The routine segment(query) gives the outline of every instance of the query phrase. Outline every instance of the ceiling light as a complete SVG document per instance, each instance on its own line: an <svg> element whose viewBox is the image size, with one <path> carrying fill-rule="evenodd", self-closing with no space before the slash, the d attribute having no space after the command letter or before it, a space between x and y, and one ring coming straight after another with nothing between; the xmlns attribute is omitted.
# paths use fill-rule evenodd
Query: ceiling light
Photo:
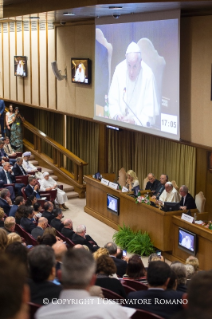
<svg viewBox="0 0 212 319"><path fill-rule="evenodd" d="M72 12L66 12L64 13L63 14L63 15L68 16L72 16L76 15Z"/></svg>
<svg viewBox="0 0 212 319"><path fill-rule="evenodd" d="M40 17L32 16L30 17L28 18L30 19L40 19Z"/></svg>
<svg viewBox="0 0 212 319"><path fill-rule="evenodd" d="M109 9L114 10L121 10L123 8L120 6L109 6Z"/></svg>

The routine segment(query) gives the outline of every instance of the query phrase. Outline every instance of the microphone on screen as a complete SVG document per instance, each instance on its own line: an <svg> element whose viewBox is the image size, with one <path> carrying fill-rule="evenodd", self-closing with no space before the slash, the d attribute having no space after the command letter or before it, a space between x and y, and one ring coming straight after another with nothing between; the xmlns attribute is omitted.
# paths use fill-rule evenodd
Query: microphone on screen
<svg viewBox="0 0 212 319"><path fill-rule="evenodd" d="M131 111L131 112L138 121L142 127L143 125L139 119L131 108L125 100L126 88L127 87L124 87L123 92L123 101L125 104L127 108L126 110L125 108L126 115L130 114L129 113L128 109L129 110Z"/></svg>

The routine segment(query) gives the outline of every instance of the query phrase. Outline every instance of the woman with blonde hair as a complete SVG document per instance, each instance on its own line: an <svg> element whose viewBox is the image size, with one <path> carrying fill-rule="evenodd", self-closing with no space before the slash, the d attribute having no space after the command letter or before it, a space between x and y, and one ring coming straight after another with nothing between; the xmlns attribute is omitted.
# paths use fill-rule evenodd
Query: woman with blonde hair
<svg viewBox="0 0 212 319"><path fill-rule="evenodd" d="M129 190L130 191L137 186L139 186L139 181L137 175L136 177L136 173L132 170L128 170L126 174L127 179L126 184L126 186Z"/></svg>
<svg viewBox="0 0 212 319"><path fill-rule="evenodd" d="M93 253L93 256L96 261L100 256L105 255L109 255L109 251L105 248L99 248L98 250Z"/></svg>
<svg viewBox="0 0 212 319"><path fill-rule="evenodd" d="M8 243L8 240L7 233L4 229L0 228L0 252L4 251Z"/></svg>
<svg viewBox="0 0 212 319"><path fill-rule="evenodd" d="M18 242L22 243L22 240L20 236L16 233L13 232L7 235L8 239L8 241L7 245L8 245L14 242Z"/></svg>

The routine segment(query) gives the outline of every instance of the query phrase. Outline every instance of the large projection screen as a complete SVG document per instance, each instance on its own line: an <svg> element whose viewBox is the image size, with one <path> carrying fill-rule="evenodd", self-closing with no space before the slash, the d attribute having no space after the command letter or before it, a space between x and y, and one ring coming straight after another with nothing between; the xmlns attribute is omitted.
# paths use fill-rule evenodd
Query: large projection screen
<svg viewBox="0 0 212 319"><path fill-rule="evenodd" d="M156 135L177 140L180 138L179 126L179 45L180 11L174 11L172 12L148 13L140 15L130 15L122 16L117 20L111 17L96 19L95 64L95 100L94 119L116 126L123 127Z"/></svg>

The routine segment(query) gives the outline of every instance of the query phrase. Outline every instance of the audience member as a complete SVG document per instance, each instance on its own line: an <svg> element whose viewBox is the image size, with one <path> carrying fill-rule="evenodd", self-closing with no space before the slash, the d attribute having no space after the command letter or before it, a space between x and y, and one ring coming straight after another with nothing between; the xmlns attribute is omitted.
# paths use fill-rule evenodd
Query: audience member
<svg viewBox="0 0 212 319"><path fill-rule="evenodd" d="M28 177L28 183L30 183L26 186L25 191L26 196L28 197L32 195L36 197L36 198L40 198L39 191L39 184L38 186L37 181L34 175Z"/></svg>
<svg viewBox="0 0 212 319"><path fill-rule="evenodd" d="M44 232L43 236L49 234L53 235L53 237L54 235L56 239L57 233L57 232L55 228L53 227L47 227L44 231Z"/></svg>
<svg viewBox="0 0 212 319"><path fill-rule="evenodd" d="M5 254L0 254L0 276L1 280L0 289L1 311L1 315L0 315L2 319L29 319L28 312L28 307L27 303L29 302L29 287L25 284L26 274L26 270L22 263L18 263L14 260ZM15 280L13 279L15 274Z"/></svg>
<svg viewBox="0 0 212 319"><path fill-rule="evenodd" d="M168 182L168 175L164 174L163 173L160 177L160 184L159 182L158 186L155 191L155 195L152 196L152 198L156 198L158 200L160 196L163 192L164 191L166 182Z"/></svg>
<svg viewBox="0 0 212 319"><path fill-rule="evenodd" d="M81 225L77 226L75 234L73 234L72 239L72 240L75 244L79 244L87 246L91 252L92 252L96 251L99 247L93 240L90 236L86 238L86 227L84 225ZM90 239L95 243L94 244L90 243Z"/></svg>
<svg viewBox="0 0 212 319"><path fill-rule="evenodd" d="M76 233L73 230L73 224L71 220L69 219L65 219L63 223L64 227L62 228L61 233L66 237L72 240L73 233L74 234Z"/></svg>
<svg viewBox="0 0 212 319"><path fill-rule="evenodd" d="M29 206L33 207L35 206L33 205L37 203L37 199L36 196L32 195L30 195L27 199L25 203L25 206Z"/></svg>
<svg viewBox="0 0 212 319"><path fill-rule="evenodd" d="M152 253L148 258L148 264L149 266L150 262L155 261L164 261L164 259L162 255L158 256L160 255L157 255L157 253Z"/></svg>
<svg viewBox="0 0 212 319"><path fill-rule="evenodd" d="M9 137L7 136L6 135L4 142L4 147L3 147L5 152L7 155L8 156L16 156L16 151L15 153L11 146Z"/></svg>
<svg viewBox="0 0 212 319"><path fill-rule="evenodd" d="M151 190L151 191L154 195L160 183L160 181L156 179L153 173L149 173L147 177L148 177L148 182L147 182L145 190Z"/></svg>
<svg viewBox="0 0 212 319"><path fill-rule="evenodd" d="M64 217L61 209L57 208L53 210L54 217L51 221L50 225L56 229L57 231L61 232L61 231L64 226L63 222L61 222L61 219Z"/></svg>
<svg viewBox="0 0 212 319"><path fill-rule="evenodd" d="M7 217L4 222L4 228L7 233L7 234L11 233L15 231L15 218L11 216L12 217Z"/></svg>
<svg viewBox="0 0 212 319"><path fill-rule="evenodd" d="M8 164L11 165L13 165L16 160L14 159L10 159L9 158L5 151L4 150L4 141L2 140L0 140L0 161L2 165L2 167L5 162L5 160L8 160L9 159L9 160Z"/></svg>
<svg viewBox="0 0 212 319"><path fill-rule="evenodd" d="M190 281L194 274L195 274L195 270L193 266L194 265L186 264L185 265L186 271L187 285L188 283L188 279Z"/></svg>
<svg viewBox="0 0 212 319"><path fill-rule="evenodd" d="M117 247L115 243L111 242L109 242L104 246L109 252L110 257L113 259L113 260L117 268L117 274L119 277L123 277L123 276L126 272L127 266L127 262L123 260L116 258L117 251Z"/></svg>
<svg viewBox="0 0 212 319"><path fill-rule="evenodd" d="M39 202L35 202L37 203L34 203L33 207L34 209L34 211L37 217L38 213L39 214L41 218L42 214L42 210L43 211L41 204Z"/></svg>
<svg viewBox="0 0 212 319"><path fill-rule="evenodd" d="M100 256L105 255L109 255L109 251L105 248L101 248L101 246L98 250L93 253L93 256L96 261Z"/></svg>
<svg viewBox="0 0 212 319"><path fill-rule="evenodd" d="M24 215L21 219L20 224L21 227L30 234L31 234L32 230L36 227L36 224L34 220L33 219L34 211L33 213L33 208L31 207L27 207L24 211Z"/></svg>
<svg viewBox="0 0 212 319"><path fill-rule="evenodd" d="M6 236L8 236L8 245L9 245L14 242L18 242L22 243L22 241L21 236L14 232L10 233Z"/></svg>
<svg viewBox="0 0 212 319"><path fill-rule="evenodd" d="M40 245L33 248L28 254L28 259L30 276L29 283L30 290L31 296L31 302L42 305L44 304L43 299L46 298L51 302L53 298L58 298L61 291L62 287L51 282L55 279L55 260L54 251L51 247Z"/></svg>
<svg viewBox="0 0 212 319"><path fill-rule="evenodd" d="M159 202L161 202L163 206L164 202L178 202L180 201L180 197L179 194L175 188L174 188L172 183L170 182L166 182L165 186L165 190L163 192L160 196L159 198Z"/></svg>
<svg viewBox="0 0 212 319"><path fill-rule="evenodd" d="M120 259L124 259L123 256L123 250L119 248L117 248L117 251L116 258Z"/></svg>
<svg viewBox="0 0 212 319"><path fill-rule="evenodd" d="M198 272L199 270L199 261L197 257L193 256L189 256L186 260L186 262L184 263L192 265L194 268L195 272Z"/></svg>
<svg viewBox="0 0 212 319"><path fill-rule="evenodd" d="M4 223L5 215L3 208L0 207L0 228L3 228L4 227Z"/></svg>
<svg viewBox="0 0 212 319"><path fill-rule="evenodd" d="M18 157L16 160L16 162L13 167L12 169L14 174L14 176L20 176L27 175L27 173L24 169L22 165L23 163L23 159L22 157Z"/></svg>
<svg viewBox="0 0 212 319"><path fill-rule="evenodd" d="M46 202L45 202L43 207L44 209L43 214L42 212L42 217L43 217L47 218L49 226L51 224L51 220L54 218L54 214L52 212L54 208L54 207L52 203L53 202L48 201Z"/></svg>
<svg viewBox="0 0 212 319"><path fill-rule="evenodd" d="M55 236L52 234L46 234L42 236L37 238L37 243L38 241L39 245L43 245L50 246L52 247L57 241L56 236Z"/></svg>
<svg viewBox="0 0 212 319"><path fill-rule="evenodd" d="M44 217L40 217L38 221L37 228L36 226L33 230L32 228L31 234L33 237L33 238L37 240L38 236L42 236L48 224L48 220Z"/></svg>
<svg viewBox="0 0 212 319"><path fill-rule="evenodd" d="M96 285L110 290L116 293L124 298L126 298L126 294L124 290L124 288L118 279L114 278L110 278L111 275L112 277L114 273L115 275L117 270L116 266L111 258L107 255L103 255L99 257L98 257L96 261L97 265L96 274L97 274Z"/></svg>
<svg viewBox="0 0 212 319"><path fill-rule="evenodd" d="M67 250L67 249L66 245L62 242L61 241L57 241L52 247L54 251L56 260L56 271L60 269L61 268L62 260L62 259L64 255Z"/></svg>
<svg viewBox="0 0 212 319"><path fill-rule="evenodd" d="M2 228L0 228L0 253L5 250L6 246L7 246L8 242L7 232ZM0 269L2 266L1 264L1 266Z"/></svg>
<svg viewBox="0 0 212 319"><path fill-rule="evenodd" d="M6 247L5 252L11 259L12 260L16 259L17 261L18 259L18 263L22 263L25 265L27 272L28 266L28 250L25 245L17 241L12 243L11 243Z"/></svg>
<svg viewBox="0 0 212 319"><path fill-rule="evenodd" d="M148 290L143 290L129 293L127 302L127 306L130 307L140 309L151 312L160 316L163 318L170 318L177 312L182 310L182 299L183 293L179 291L170 290L166 290L171 274L171 270L169 266L164 262L158 261L154 261L149 264L147 275L147 279L149 287ZM139 302L142 300L148 300L148 302Z"/></svg>
<svg viewBox="0 0 212 319"><path fill-rule="evenodd" d="M123 276L123 279L129 279L138 281L146 284L147 283L146 276L146 271L140 256L136 254L129 258L127 265L126 275Z"/></svg>
<svg viewBox="0 0 212 319"><path fill-rule="evenodd" d="M6 126L6 134L8 137L9 138L10 138L11 132L11 128L13 121L14 116L15 118L15 114L13 109L13 105L11 103L9 106L9 110L10 111L6 112L5 122Z"/></svg>
<svg viewBox="0 0 212 319"><path fill-rule="evenodd" d="M19 206L26 204L25 203L25 201L23 197L21 196L17 196L19 197L16 197L14 204L11 208L9 214L9 216L11 216L15 217L16 212Z"/></svg>
<svg viewBox="0 0 212 319"><path fill-rule="evenodd" d="M107 304L97 297L92 296L92 302L91 302L91 297L88 291L90 287L94 285L96 279L95 272L95 262L91 253L81 249L69 249L64 256L62 266L62 280L64 289L61 293L59 298L63 300L73 300L74 302L53 305L53 303L39 309L36 314L36 319L56 319L61 318L65 319L74 318L86 319L86 318L111 319L125 319L130 317L134 311L128 316L125 311L125 308L115 303ZM77 300L83 300L84 304L80 304Z"/></svg>
<svg viewBox="0 0 212 319"><path fill-rule="evenodd" d="M167 290L177 290L177 277L173 269L171 269L170 279L167 286Z"/></svg>
<svg viewBox="0 0 212 319"><path fill-rule="evenodd" d="M5 162L1 165L3 165L3 170L0 171L0 178L3 182L5 184L14 184L15 190L16 191L18 196L22 196L21 189L21 188L25 186L25 184L21 183L16 183L16 180L14 175L13 175L11 167L9 162Z"/></svg>
<svg viewBox="0 0 212 319"><path fill-rule="evenodd" d="M36 168L31 162L30 164L29 158L30 160L31 152L29 151L26 152L22 154L23 161L22 165L24 169L27 174L33 173L34 174L35 172L35 176L37 179L41 179L43 178L43 174L37 170L37 166Z"/></svg>
<svg viewBox="0 0 212 319"><path fill-rule="evenodd" d="M179 262L174 262L176 263L172 263L170 267L175 272L177 279L177 291L187 292L187 287L186 285L187 281L186 274L186 270L185 265Z"/></svg>
<svg viewBox="0 0 212 319"><path fill-rule="evenodd" d="M20 223L23 216L24 218L24 214L27 207L24 205L20 205L17 210L15 214L15 217L16 223L20 225Z"/></svg>
<svg viewBox="0 0 212 319"><path fill-rule="evenodd" d="M183 184L180 188L179 192L181 196L180 205L180 209L184 210L191 209L196 209L195 199L194 201L194 199L190 193L188 193L188 187L184 185Z"/></svg>
<svg viewBox="0 0 212 319"><path fill-rule="evenodd" d="M1 190L0 199L0 207L4 209L5 214L9 216L10 211L13 205L12 206L12 201L10 197L10 191L6 188L5 188Z"/></svg>

